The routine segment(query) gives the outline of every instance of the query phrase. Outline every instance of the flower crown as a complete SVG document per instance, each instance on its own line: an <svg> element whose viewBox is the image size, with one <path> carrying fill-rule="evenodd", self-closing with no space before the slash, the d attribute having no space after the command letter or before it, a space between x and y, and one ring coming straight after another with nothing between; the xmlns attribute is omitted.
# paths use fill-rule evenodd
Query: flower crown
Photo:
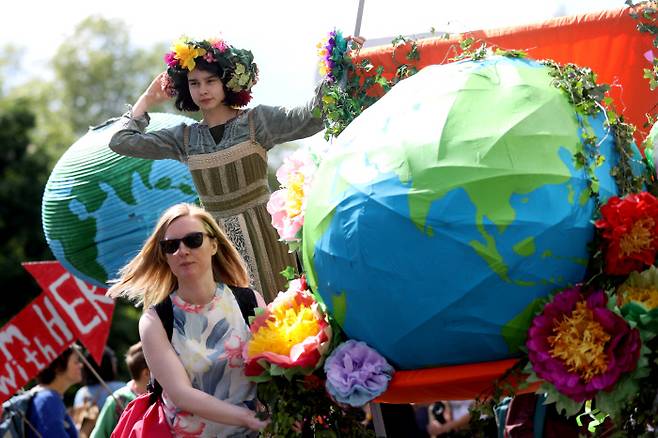
<svg viewBox="0 0 658 438"><path fill-rule="evenodd" d="M223 39L193 40L186 37L182 37L173 43L170 51L163 56L168 67L167 71L170 80L175 75L186 74L194 70L200 57L209 63L217 63L223 73L221 80L229 91L237 95L235 99L239 107L247 104L251 98L251 89L258 81L258 67L253 61L253 55L250 50L238 49L228 44ZM163 89L172 95L176 94L171 82L168 81L162 84Z"/></svg>

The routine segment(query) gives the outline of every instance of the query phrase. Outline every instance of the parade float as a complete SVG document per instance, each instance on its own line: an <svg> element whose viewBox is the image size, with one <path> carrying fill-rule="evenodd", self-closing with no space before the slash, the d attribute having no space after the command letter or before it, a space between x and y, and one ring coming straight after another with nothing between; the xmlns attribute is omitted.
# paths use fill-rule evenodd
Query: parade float
<svg viewBox="0 0 658 438"><path fill-rule="evenodd" d="M477 398L492 403L501 396L538 389L567 416L585 412L599 419L608 414L622 428L621 418L634 418L639 427L654 424L637 412L655 397L658 275L653 267L658 247L658 200L654 197L655 175L651 145L644 149L644 116L656 101L643 79L644 71L654 69L651 37L638 32L629 8L617 10L551 20L535 25L438 37L420 41L397 37L391 46L349 55L342 35L336 30L320 46L324 74L333 81L323 99L331 145L324 154L302 149L291 156L276 174L282 186L267 206L279 235L301 254L303 272L287 271L291 287L258 313L251 326L253 338L244 350L246 374L259 383L259 396L273 416L269 431L280 436L300 430L358 434L352 410L369 402L404 403ZM107 149L112 124L89 133L59 161L44 196L44 230L54 254L68 268L86 278L103 284L137 251L159 213L173 203L196 199L183 165L147 163L114 155ZM182 121L162 114L162 125L155 116L150 130Z"/></svg>

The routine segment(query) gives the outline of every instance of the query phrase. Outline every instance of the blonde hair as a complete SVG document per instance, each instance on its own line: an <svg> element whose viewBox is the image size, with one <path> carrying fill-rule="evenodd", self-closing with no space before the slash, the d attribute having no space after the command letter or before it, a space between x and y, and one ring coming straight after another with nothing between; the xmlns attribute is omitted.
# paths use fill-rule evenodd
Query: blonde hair
<svg viewBox="0 0 658 438"><path fill-rule="evenodd" d="M146 309L162 301L179 286L176 278L168 266L166 256L160 247L159 242L164 238L166 231L172 222L181 217L192 216L200 220L209 236L217 241L218 247L216 252L212 257L213 278L230 286L249 287L249 279L244 262L236 249L211 215L203 209L195 205L182 203L171 207L162 214L154 230L147 240L138 254L119 271L120 278L114 281L107 294L113 298L124 297L132 301Z"/></svg>

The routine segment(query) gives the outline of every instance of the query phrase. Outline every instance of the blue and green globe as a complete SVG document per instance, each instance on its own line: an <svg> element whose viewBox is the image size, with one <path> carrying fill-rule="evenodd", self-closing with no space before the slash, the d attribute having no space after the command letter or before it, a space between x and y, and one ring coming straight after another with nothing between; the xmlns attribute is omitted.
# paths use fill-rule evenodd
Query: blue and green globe
<svg viewBox="0 0 658 438"><path fill-rule="evenodd" d="M48 243L55 257L68 270L80 278L105 288L109 279L117 278L118 270L135 256L153 229L161 213L170 206L180 202L197 202L197 197L191 176L185 164L172 160L146 160L117 155L109 149L108 144L112 136L121 126L119 122L113 121L92 129L69 148L56 164L47 182L42 203L42 225ZM195 121L184 116L158 113L153 113L147 131L156 130Z"/></svg>
<svg viewBox="0 0 658 438"><path fill-rule="evenodd" d="M614 136L605 129L603 117L580 120L566 95L552 85L547 66L530 60L495 57L480 61L467 61L428 67L400 83L347 127L319 168L308 197L303 234L303 262L311 285L349 337L369 343L401 370L498 360L516 355L524 337L533 302L561 288L582 281L588 260L588 244L592 239L595 204L590 194L586 169L578 167L573 156L584 148L580 136L583 127L594 130L605 162L596 168L601 203L618 191L610 173L617 160Z"/></svg>

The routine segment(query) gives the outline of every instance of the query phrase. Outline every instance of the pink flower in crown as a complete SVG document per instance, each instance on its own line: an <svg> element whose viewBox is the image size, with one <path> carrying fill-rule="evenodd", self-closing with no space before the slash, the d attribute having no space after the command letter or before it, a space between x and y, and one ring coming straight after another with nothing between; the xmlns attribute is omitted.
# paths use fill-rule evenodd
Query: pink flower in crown
<svg viewBox="0 0 658 438"><path fill-rule="evenodd" d="M222 39L218 39L216 40L212 40L210 41L213 48L217 49L221 52L223 52L228 49L228 45Z"/></svg>
<svg viewBox="0 0 658 438"><path fill-rule="evenodd" d="M173 52L169 52L164 55L164 60L168 67L176 67L178 63L178 61L175 57L175 53Z"/></svg>
<svg viewBox="0 0 658 438"><path fill-rule="evenodd" d="M203 57L208 63L212 63L215 62L215 59L212 53L213 52L207 52Z"/></svg>

